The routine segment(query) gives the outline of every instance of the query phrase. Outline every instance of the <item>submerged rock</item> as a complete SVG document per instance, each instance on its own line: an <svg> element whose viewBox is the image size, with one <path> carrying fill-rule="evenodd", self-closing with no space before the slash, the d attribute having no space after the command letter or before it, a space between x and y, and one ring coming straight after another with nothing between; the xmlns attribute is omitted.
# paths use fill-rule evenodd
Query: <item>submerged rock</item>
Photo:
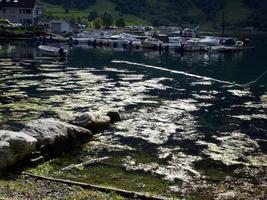
<svg viewBox="0 0 267 200"><path fill-rule="evenodd" d="M123 120L122 119L119 113L120 112L113 111L111 111L107 113L107 116L109 116L112 123L118 122Z"/></svg>
<svg viewBox="0 0 267 200"><path fill-rule="evenodd" d="M55 119L40 119L32 121L25 125L25 127L22 131L33 137L37 139L37 149L43 151L41 152L46 152L53 155L55 154L59 154L71 148L76 147L84 143L89 141L92 137L92 133L88 130L84 128L75 126Z"/></svg>
<svg viewBox="0 0 267 200"><path fill-rule="evenodd" d="M13 165L20 160L22 160L26 156L31 154L36 148L37 141L35 138L28 135L22 132L14 132L2 130L0 130L0 169L3 169L12 165Z"/></svg>
<svg viewBox="0 0 267 200"><path fill-rule="evenodd" d="M83 127L88 129L94 133L97 133L103 131L108 128L110 127L111 121L110 117L108 116L103 116L98 113L92 113L86 112L74 118L75 119L71 121L72 124Z"/></svg>

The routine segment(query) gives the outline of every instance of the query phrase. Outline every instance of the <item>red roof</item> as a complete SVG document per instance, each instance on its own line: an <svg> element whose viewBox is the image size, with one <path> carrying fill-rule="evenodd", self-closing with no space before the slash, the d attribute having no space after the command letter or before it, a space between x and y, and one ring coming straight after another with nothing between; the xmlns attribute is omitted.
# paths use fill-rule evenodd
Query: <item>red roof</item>
<svg viewBox="0 0 267 200"><path fill-rule="evenodd" d="M27 8L34 8L36 4L37 0L0 0L0 8L7 7L12 7Z"/></svg>

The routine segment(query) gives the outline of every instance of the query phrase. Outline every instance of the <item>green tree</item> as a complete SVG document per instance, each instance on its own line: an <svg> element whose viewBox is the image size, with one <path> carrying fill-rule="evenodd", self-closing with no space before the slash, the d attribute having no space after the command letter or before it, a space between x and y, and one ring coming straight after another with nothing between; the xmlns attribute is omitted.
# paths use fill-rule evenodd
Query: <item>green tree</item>
<svg viewBox="0 0 267 200"><path fill-rule="evenodd" d="M98 18L93 21L93 25L95 29L100 29L101 27L102 22L101 18Z"/></svg>
<svg viewBox="0 0 267 200"><path fill-rule="evenodd" d="M96 19L98 17L98 13L95 9L94 11L91 11L88 16L88 21L92 21Z"/></svg>
<svg viewBox="0 0 267 200"><path fill-rule="evenodd" d="M81 17L79 16L77 16L77 23L80 24L82 23Z"/></svg>
<svg viewBox="0 0 267 200"><path fill-rule="evenodd" d="M113 18L111 14L106 12L105 12L103 16L103 25L106 26L112 26L113 24Z"/></svg>
<svg viewBox="0 0 267 200"><path fill-rule="evenodd" d="M77 18L76 17L72 15L69 21L70 21L71 24L77 24Z"/></svg>
<svg viewBox="0 0 267 200"><path fill-rule="evenodd" d="M126 24L124 19L121 17L120 18L116 20L116 26L122 28L124 28Z"/></svg>
<svg viewBox="0 0 267 200"><path fill-rule="evenodd" d="M69 14L69 8L67 7L65 7L65 14Z"/></svg>
<svg viewBox="0 0 267 200"><path fill-rule="evenodd" d="M49 19L53 19L54 17L53 13L50 11L49 10L47 18Z"/></svg>

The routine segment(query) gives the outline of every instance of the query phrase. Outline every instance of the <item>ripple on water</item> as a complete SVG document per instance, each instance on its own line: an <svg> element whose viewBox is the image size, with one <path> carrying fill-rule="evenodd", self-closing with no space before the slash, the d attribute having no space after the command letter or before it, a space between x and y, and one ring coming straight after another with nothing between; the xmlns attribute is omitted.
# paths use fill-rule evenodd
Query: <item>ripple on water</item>
<svg viewBox="0 0 267 200"><path fill-rule="evenodd" d="M39 72L29 70L25 72L23 68L15 66L9 59L1 68L1 81L0 86L4 88L4 94L10 95L14 92L25 94L28 98L10 105L0 105L0 120L22 120L21 115L25 120L27 115L38 117L45 111L54 111L60 118L67 119L77 113L88 111L97 111L103 113L112 110L118 110L124 114L124 120L106 132L95 135L94 140L87 145L90 150L100 157L107 155L117 157L122 153L120 165L130 171L140 171L161 177L170 181L180 180L187 182L200 179L201 175L195 166L196 162L205 160L208 156L209 160L221 161L225 166L238 165L249 167L267 167L266 156L261 152L258 142L258 138L252 138L240 129L240 124L248 119L253 126L253 118L263 121L267 120L265 109L267 104L266 94L257 99L253 97L253 93L248 90L226 88L216 85L211 80L199 80L195 77L178 79L172 75L165 77L122 68L122 66L97 68L88 67L80 68L74 66L70 67L53 64L42 65ZM220 125L230 126L231 120L234 120L233 132L218 131ZM136 155L147 154L146 163ZM264 126L260 132L266 133ZM9 112L17 114L12 117ZM208 119L203 119L205 114Z"/></svg>

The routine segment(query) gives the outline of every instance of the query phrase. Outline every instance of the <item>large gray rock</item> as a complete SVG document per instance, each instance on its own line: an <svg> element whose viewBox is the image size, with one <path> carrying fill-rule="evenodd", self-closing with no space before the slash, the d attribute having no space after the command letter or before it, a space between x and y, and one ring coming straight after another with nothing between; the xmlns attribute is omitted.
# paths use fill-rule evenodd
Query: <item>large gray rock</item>
<svg viewBox="0 0 267 200"><path fill-rule="evenodd" d="M9 166L13 165L17 162L21 160L26 156L31 154L36 149L36 145L37 141L36 139L22 132L16 132L0 130L0 169L3 169Z"/></svg>
<svg viewBox="0 0 267 200"><path fill-rule="evenodd" d="M111 123L111 120L109 116L105 116L101 115L98 113L92 113L86 112L74 118L75 119L71 121L72 124L83 127L87 129L88 129L94 133L97 133L109 128Z"/></svg>
<svg viewBox="0 0 267 200"><path fill-rule="evenodd" d="M75 126L55 119L38 119L40 120L35 120L28 123L22 131L33 137L37 139L37 149L50 154L51 155L59 154L71 148L79 146L84 143L89 141L92 137L92 133L88 130L84 128Z"/></svg>

